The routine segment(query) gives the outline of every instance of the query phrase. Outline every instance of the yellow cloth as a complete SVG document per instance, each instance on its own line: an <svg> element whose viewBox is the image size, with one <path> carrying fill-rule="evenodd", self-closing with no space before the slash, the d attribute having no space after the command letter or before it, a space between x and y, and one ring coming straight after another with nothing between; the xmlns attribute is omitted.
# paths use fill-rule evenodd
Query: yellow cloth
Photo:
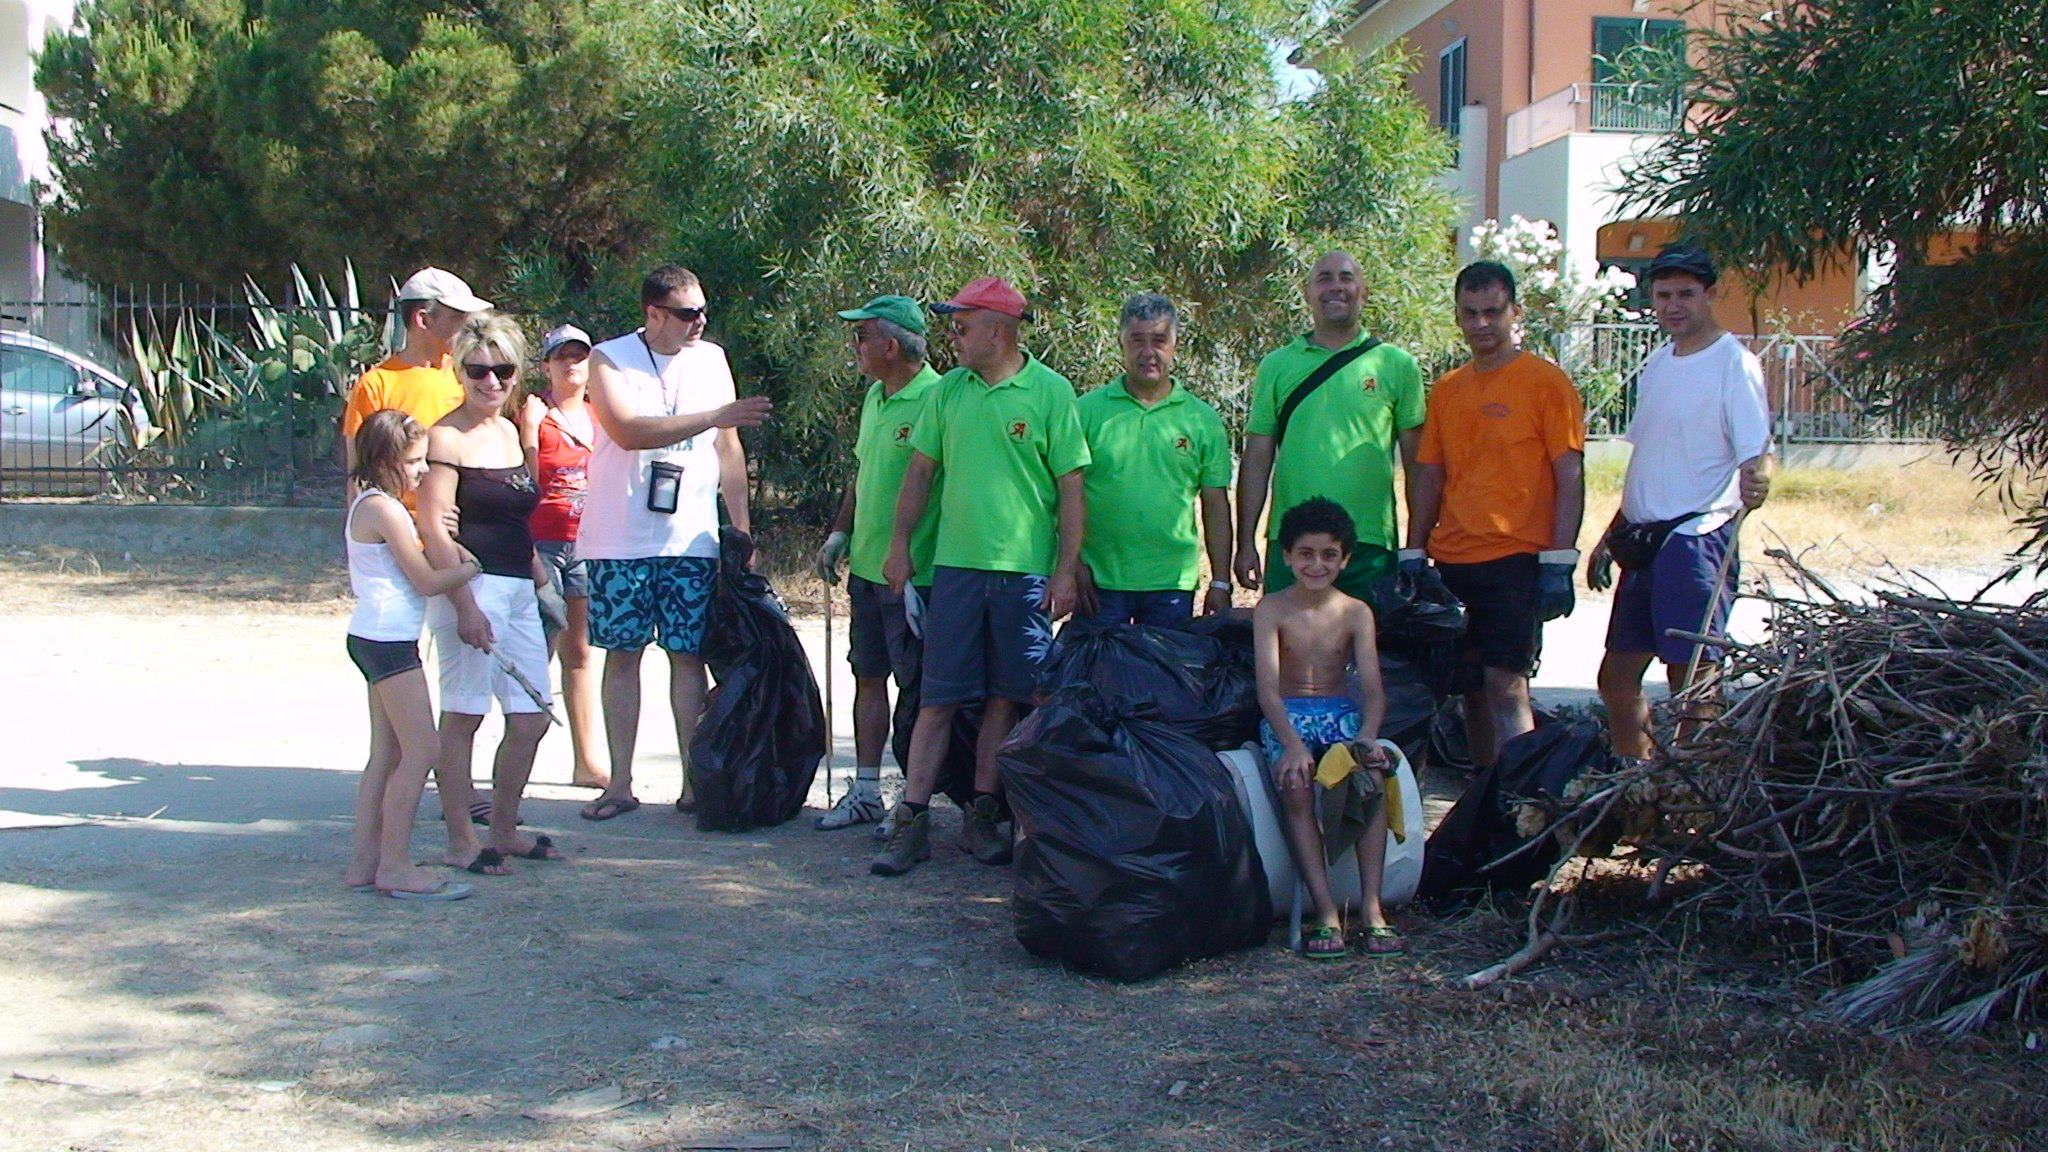
<svg viewBox="0 0 2048 1152"><path fill-rule="evenodd" d="M1361 769L1349 742L1334 744L1327 750L1317 765L1314 780L1319 787L1330 789L1346 782ZM1382 793L1387 812L1387 825L1397 843L1405 843L1404 814L1396 768L1390 756L1384 776L1384 787L1378 781L1362 780L1359 787L1366 793L1376 790Z"/></svg>

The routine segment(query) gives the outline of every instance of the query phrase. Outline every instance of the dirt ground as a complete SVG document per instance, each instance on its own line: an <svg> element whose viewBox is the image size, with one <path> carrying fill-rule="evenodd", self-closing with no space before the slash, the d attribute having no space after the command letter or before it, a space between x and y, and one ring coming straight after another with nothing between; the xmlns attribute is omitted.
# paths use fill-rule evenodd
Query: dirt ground
<svg viewBox="0 0 2048 1152"><path fill-rule="evenodd" d="M865 832L816 834L805 819L752 835L701 834L671 810L679 768L661 710L645 716L640 813L600 825L577 820L563 735L545 742L526 822L562 841L572 859L475 879L477 897L454 905L408 905L342 889L352 790L366 740L360 679L339 652L345 606L335 574L316 566L238 570L133 565L95 573L77 558L0 557L0 696L8 738L0 766L0 1149L1116 1149L2023 1148L2048 1143L2045 1059L2010 1028L1960 1046L1927 1047L1841 1031L1808 1019L1812 990L1769 950L1704 955L1672 938L1639 939L1569 954L1500 990L1463 994L1448 982L1511 951L1520 938L1515 909L1485 910L1449 922L1404 915L1410 955L1317 968L1274 945L1198 964L1137 986L1080 978L1027 956L1010 935L1007 877L953 849L958 814L943 810L935 861L903 880L869 878ZM1586 698L1605 605L1591 600L1553 638L1542 681L1551 699ZM849 682L835 687L842 764L850 764ZM421 820L414 851L438 854L439 825ZM1432 781L1438 811L1460 781ZM801 627L821 647L822 620Z"/></svg>

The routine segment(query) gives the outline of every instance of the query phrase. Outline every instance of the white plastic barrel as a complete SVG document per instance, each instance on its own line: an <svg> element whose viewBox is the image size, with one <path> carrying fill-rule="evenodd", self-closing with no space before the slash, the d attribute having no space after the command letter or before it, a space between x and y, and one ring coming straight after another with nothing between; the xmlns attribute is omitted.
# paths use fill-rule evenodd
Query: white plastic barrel
<svg viewBox="0 0 2048 1152"><path fill-rule="evenodd" d="M1263 752L1258 744L1247 744L1243 749L1219 754L1219 758L1231 772L1240 799L1250 819L1255 841L1268 881L1276 916L1285 917L1292 905L1296 871L1273 800L1265 781ZM1413 769L1398 746L1383 738L1378 743L1396 763L1395 785L1401 794L1404 839L1398 840L1389 829L1382 893L1383 906L1394 909L1412 900L1421 879L1425 836L1422 800ZM1348 852L1329 869L1333 896L1341 904L1356 906L1360 898L1356 851Z"/></svg>

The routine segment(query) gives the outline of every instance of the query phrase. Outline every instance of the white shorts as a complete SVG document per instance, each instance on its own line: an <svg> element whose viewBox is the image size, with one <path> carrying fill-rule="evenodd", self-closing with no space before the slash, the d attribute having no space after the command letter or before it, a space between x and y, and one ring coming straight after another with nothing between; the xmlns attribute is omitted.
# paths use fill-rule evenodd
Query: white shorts
<svg viewBox="0 0 2048 1152"><path fill-rule="evenodd" d="M443 712L481 716L489 713L493 698L505 714L532 713L543 711L498 664L499 656L521 673L550 702L550 665L544 641L535 584L531 579L485 574L474 579L467 587L492 627L496 655L465 644L458 634L457 612L445 595L429 600L426 624L434 639Z"/></svg>

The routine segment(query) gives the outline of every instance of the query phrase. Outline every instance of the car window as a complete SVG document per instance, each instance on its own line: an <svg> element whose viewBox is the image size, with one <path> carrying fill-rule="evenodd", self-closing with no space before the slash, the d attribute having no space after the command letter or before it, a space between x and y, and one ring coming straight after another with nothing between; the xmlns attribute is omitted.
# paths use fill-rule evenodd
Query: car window
<svg viewBox="0 0 2048 1152"><path fill-rule="evenodd" d="M78 374L68 362L33 349L0 347L0 390L59 395L72 394L78 380Z"/></svg>

